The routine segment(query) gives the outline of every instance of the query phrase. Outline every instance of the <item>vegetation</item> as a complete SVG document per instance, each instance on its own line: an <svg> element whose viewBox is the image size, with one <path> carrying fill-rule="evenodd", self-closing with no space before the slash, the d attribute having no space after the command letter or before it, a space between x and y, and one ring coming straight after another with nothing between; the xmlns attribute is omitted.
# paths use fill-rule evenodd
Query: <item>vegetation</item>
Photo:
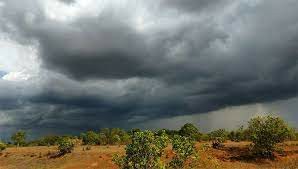
<svg viewBox="0 0 298 169"><path fill-rule="evenodd" d="M198 129L199 128L196 128L193 124L189 123L188 123L183 126L182 127L179 131L179 134L182 136L187 137L193 140L198 141L200 138L201 134Z"/></svg>
<svg viewBox="0 0 298 169"><path fill-rule="evenodd" d="M17 147L22 146L24 146L26 143L26 132L24 131L18 131L11 136L11 139Z"/></svg>
<svg viewBox="0 0 298 169"><path fill-rule="evenodd" d="M141 132L143 131L139 132L134 132L133 134L131 143L127 145L126 150L126 155L122 157L116 156L114 157L114 161L120 168L125 169L150 169L161 168L164 166L163 165L160 160L161 157L163 152L163 149L167 146L168 138L165 133L160 136L156 135L152 132L151 131L147 131Z"/></svg>
<svg viewBox="0 0 298 169"><path fill-rule="evenodd" d="M284 120L278 117L268 116L264 116L266 117L257 117L250 120L248 124L249 124L248 129L250 136L250 138L253 143L252 149L255 155L265 157L270 157L274 154L273 153L276 148L276 144L282 142L288 138L289 138L291 131L291 130L288 126Z"/></svg>
<svg viewBox="0 0 298 169"><path fill-rule="evenodd" d="M169 164L170 169L171 168L178 169L183 168L184 164L187 160L190 157L195 154L196 154L195 149L195 143L189 138L177 135L172 139L172 149L175 154L175 155Z"/></svg>
<svg viewBox="0 0 298 169"><path fill-rule="evenodd" d="M239 127L238 129L231 131L228 135L228 139L232 141L238 142L247 140L249 139L248 136L248 132L247 134L248 130L243 128L245 127L243 126Z"/></svg>
<svg viewBox="0 0 298 169"><path fill-rule="evenodd" d="M0 141L0 152L1 152L6 149L7 145L4 143Z"/></svg>
<svg viewBox="0 0 298 169"><path fill-rule="evenodd" d="M61 155L66 155L64 154L71 153L73 151L74 147L74 143L72 139L65 137L61 139L58 144L58 150Z"/></svg>
<svg viewBox="0 0 298 169"><path fill-rule="evenodd" d="M182 126L180 130L172 130L162 129L155 132L146 130L134 129L128 132L122 129L116 128L104 128L98 131L88 131L80 134L79 139L75 136L57 136L53 135L43 137L37 140L26 143L26 131L18 131L11 136L12 144L19 146L58 146L59 155L64 155L73 151L75 145L79 144L87 145L82 151L91 150L91 145L127 145L125 149L126 153L124 156L115 155L113 160L121 169L148 169L165 168L180 169L192 164L193 160L197 158L198 153L195 147L195 141L209 141L203 146L209 148L211 140L211 146L216 149L223 147L225 141L230 140L235 142L244 141L252 141L250 152L258 157L272 157L277 148L277 144L287 140L298 140L298 135L297 130L290 128L280 117L267 116L252 118L248 123L247 129L242 126L237 129L232 131L228 131L224 129L220 129L207 133L200 133L198 128L195 125L188 123ZM168 143L171 143L171 151L174 155L165 154L167 161L162 158ZM0 152L8 146L4 143L0 142Z"/></svg>

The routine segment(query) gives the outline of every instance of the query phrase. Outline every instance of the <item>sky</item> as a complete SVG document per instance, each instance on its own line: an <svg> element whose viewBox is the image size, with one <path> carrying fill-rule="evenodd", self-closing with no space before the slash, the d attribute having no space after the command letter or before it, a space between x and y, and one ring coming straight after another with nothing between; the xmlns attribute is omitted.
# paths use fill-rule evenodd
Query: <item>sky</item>
<svg viewBox="0 0 298 169"><path fill-rule="evenodd" d="M138 128L147 129L165 128L176 129L188 122L195 123L203 132L218 128L232 129L246 123L249 118L270 113L285 118L293 127L298 127L298 36L298 0L156 0L152 1L142 0L0 0L0 137L5 138L18 129L26 130L31 137L50 134L75 134L88 130L97 130L104 127Z"/></svg>

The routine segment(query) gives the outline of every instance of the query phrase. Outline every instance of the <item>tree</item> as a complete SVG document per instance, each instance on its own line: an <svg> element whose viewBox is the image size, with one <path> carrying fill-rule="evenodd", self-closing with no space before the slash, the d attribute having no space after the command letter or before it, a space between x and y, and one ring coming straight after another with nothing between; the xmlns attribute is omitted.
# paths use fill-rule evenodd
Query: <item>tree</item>
<svg viewBox="0 0 298 169"><path fill-rule="evenodd" d="M175 155L169 164L170 168L178 169L183 168L184 164L189 157L195 154L195 145L193 140L192 140L188 137L184 137L179 135L175 135L172 140L172 149L175 154Z"/></svg>
<svg viewBox="0 0 298 169"><path fill-rule="evenodd" d="M210 133L209 134L209 138L211 139L212 143L212 147L217 149L218 148L223 147L223 143L227 140L228 136L229 133L224 129L220 129L213 131Z"/></svg>
<svg viewBox="0 0 298 169"><path fill-rule="evenodd" d="M290 133L290 129L291 130L284 120L278 117L269 116L266 116L262 117L256 117L251 119L248 123L248 129L250 137L250 139L253 143L253 145L252 149L254 154L260 156L264 157L268 157L272 156L277 144L282 142L289 137Z"/></svg>
<svg viewBox="0 0 298 169"><path fill-rule="evenodd" d="M24 131L19 131L15 133L11 136L11 139L17 147L22 146L24 146L26 142L26 132Z"/></svg>
<svg viewBox="0 0 298 169"><path fill-rule="evenodd" d="M246 135L247 135L246 133L247 129L246 131L242 125L241 127L240 127L236 130L235 131L231 131L228 135L228 137L231 141L235 141L237 142L242 141L246 139Z"/></svg>
<svg viewBox="0 0 298 169"><path fill-rule="evenodd" d="M0 141L0 152L6 149L7 145L4 143Z"/></svg>
<svg viewBox="0 0 298 169"><path fill-rule="evenodd" d="M74 143L70 138L64 137L59 141L58 146L58 150L61 155L66 155L64 154L71 153L73 151L74 147Z"/></svg>
<svg viewBox="0 0 298 169"><path fill-rule="evenodd" d="M97 133L93 131L89 131L85 133L82 133L80 136L82 140L84 145L95 145L100 143L99 133L98 135Z"/></svg>
<svg viewBox="0 0 298 169"><path fill-rule="evenodd" d="M196 140L196 141L200 139L200 137L201 133L199 132L198 128L197 128L193 125L194 124L188 123L181 127L180 131L179 129L179 134L182 136L188 137L192 139L192 140Z"/></svg>
<svg viewBox="0 0 298 169"><path fill-rule="evenodd" d="M132 136L132 141L126 148L126 155L122 157L120 157L116 155L113 159L114 162L122 169L154 169L159 168L163 166L160 160L161 157L165 147L167 146L168 142L168 138L166 134L165 133L160 136L155 135L153 132L149 131L144 131L142 132L134 132Z"/></svg>

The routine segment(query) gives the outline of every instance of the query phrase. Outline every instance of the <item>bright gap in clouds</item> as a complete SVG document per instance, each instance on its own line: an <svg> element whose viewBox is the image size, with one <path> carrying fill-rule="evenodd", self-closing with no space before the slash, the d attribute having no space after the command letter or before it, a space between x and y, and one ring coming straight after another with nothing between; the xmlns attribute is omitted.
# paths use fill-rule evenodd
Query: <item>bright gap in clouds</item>
<svg viewBox="0 0 298 169"><path fill-rule="evenodd" d="M39 70L39 68L38 57L37 52L34 46L24 46L15 42L11 40L6 39L2 37L0 40L1 51L0 60L1 60L0 65L0 71L5 72L5 73L2 77L3 80L18 82L22 81L26 81L30 79L31 78L36 76Z"/></svg>

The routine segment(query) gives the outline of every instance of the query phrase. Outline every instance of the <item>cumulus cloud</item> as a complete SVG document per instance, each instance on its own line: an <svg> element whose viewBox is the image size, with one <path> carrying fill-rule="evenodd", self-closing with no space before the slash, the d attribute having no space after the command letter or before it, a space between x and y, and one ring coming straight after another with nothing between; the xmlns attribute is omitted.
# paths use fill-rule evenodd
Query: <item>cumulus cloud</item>
<svg viewBox="0 0 298 169"><path fill-rule="evenodd" d="M29 86L23 90L27 93L22 102L8 117L17 117L21 108L27 107L30 124L27 128L47 126L50 131L51 126L66 126L80 130L87 126L94 128L109 125L127 127L161 118L172 118L178 116L206 113L227 107L270 102L297 97L298 89L298 45L298 18L296 14L298 3L292 0L280 1L246 1L222 0L216 1L198 0L176 1L178 0L139 1L135 2L127 1L67 1L70 5L58 3L54 6L58 12L54 16L49 5L59 1L39 0L30 1L2 0L4 5L0 8L0 32L20 45L35 47L37 58L31 65L40 65L28 74L15 70L3 75L2 79L27 79ZM59 10L59 4L64 5L61 9L70 8L73 12L62 18L56 16L63 16L63 10ZM11 101L2 101L2 103L18 103L16 95ZM17 120L11 120L12 125L20 125ZM37 91L28 90L32 84ZM33 71L34 78L28 78ZM90 7L89 13L84 12ZM6 98L11 98L6 94Z"/></svg>

